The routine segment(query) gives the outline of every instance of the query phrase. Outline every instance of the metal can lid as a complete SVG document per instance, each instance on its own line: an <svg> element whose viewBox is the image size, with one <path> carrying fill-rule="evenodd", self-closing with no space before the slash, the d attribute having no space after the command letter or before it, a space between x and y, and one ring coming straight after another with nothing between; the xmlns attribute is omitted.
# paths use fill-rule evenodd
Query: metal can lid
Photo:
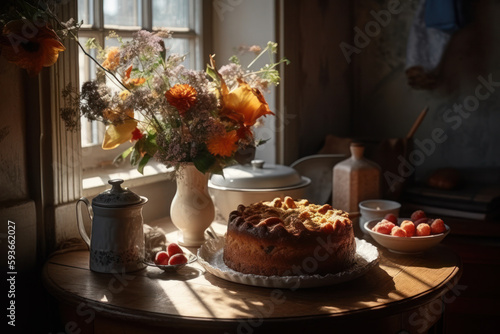
<svg viewBox="0 0 500 334"><path fill-rule="evenodd" d="M92 200L92 204L95 205L105 207L121 207L139 204L143 202L142 198L138 195L131 191L127 188L124 188L120 185L125 181L122 179L112 179L107 182L113 187L106 190L98 195Z"/></svg>

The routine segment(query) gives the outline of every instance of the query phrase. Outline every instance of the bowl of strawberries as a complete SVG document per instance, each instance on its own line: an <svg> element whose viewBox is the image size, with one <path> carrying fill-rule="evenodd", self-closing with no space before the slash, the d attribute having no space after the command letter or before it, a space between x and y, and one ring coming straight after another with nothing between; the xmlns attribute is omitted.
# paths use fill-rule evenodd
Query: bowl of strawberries
<svg viewBox="0 0 500 334"><path fill-rule="evenodd" d="M191 263L197 260L197 256L184 249L175 243L169 243L164 250L161 250L151 255L151 258L145 258L143 262L147 265L156 267L166 272L173 272L178 270L182 268L186 265Z"/></svg>
<svg viewBox="0 0 500 334"><path fill-rule="evenodd" d="M382 219L376 219L366 222L364 226L366 230L375 241L382 246L393 252L406 254L419 253L431 248L440 243L450 231L449 225L448 227L441 218L428 218L423 210L417 210L412 213L411 218L399 218L392 214L388 215Z"/></svg>

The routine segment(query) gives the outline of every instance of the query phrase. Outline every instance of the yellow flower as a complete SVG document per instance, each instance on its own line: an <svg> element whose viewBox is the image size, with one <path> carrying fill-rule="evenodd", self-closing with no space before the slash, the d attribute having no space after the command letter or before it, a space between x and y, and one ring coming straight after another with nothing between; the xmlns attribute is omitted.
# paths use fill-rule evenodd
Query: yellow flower
<svg viewBox="0 0 500 334"><path fill-rule="evenodd" d="M134 112L130 109L123 111L116 112L108 109L107 111L109 115L116 117L114 120L118 121L120 117L120 113L124 112L127 117L123 122L116 124L111 124L106 127L106 130L102 144L102 149L113 149L125 142L132 139L134 130L136 129L138 123L134 118ZM113 119L109 119L109 121L113 121Z"/></svg>
<svg viewBox="0 0 500 334"><path fill-rule="evenodd" d="M238 136L236 131L232 130L223 134L222 135L210 138L207 143L207 147L210 153L214 155L218 155L224 157L228 157L232 155L238 148L237 144Z"/></svg>
<svg viewBox="0 0 500 334"><path fill-rule="evenodd" d="M130 91L126 90L124 90L119 93L119 97L124 101L125 100L131 95Z"/></svg>
<svg viewBox="0 0 500 334"><path fill-rule="evenodd" d="M128 119L122 123L115 125L112 124L107 126L102 145L102 148L107 150L116 148L123 143L132 139L133 133L137 126L137 121L133 119Z"/></svg>
<svg viewBox="0 0 500 334"><path fill-rule="evenodd" d="M169 104L170 104L176 108L181 116L182 116L192 107L196 104L197 96L197 92L193 87L188 84L176 84L168 90L165 94L165 96Z"/></svg>
<svg viewBox="0 0 500 334"><path fill-rule="evenodd" d="M65 50L64 46L60 41L56 33L47 25L41 27L37 27L27 20L15 20L8 23L4 26L0 40L1 53L7 60L28 71L29 76L34 76L38 74L43 67L50 67L57 61L59 53ZM25 33L29 27L30 34Z"/></svg>
<svg viewBox="0 0 500 334"><path fill-rule="evenodd" d="M103 67L111 71L116 71L119 65L120 61L120 57L119 48L117 47L111 47L108 52L105 60L102 64Z"/></svg>

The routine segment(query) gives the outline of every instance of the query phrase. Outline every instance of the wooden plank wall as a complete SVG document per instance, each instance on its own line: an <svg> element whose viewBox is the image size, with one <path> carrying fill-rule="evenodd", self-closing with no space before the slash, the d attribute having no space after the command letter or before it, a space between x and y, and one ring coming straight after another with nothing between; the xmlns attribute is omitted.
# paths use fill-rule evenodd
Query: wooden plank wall
<svg viewBox="0 0 500 334"><path fill-rule="evenodd" d="M351 88L351 70L339 46L341 42L350 40L352 28L351 19L351 1L333 0L296 0L292 1L282 1L283 19L280 26L284 41L279 41L284 49L283 53L292 63L285 68L284 97L282 104L285 114L284 119L279 119L285 126L285 142L284 163L289 164L303 156L316 153L322 147L326 134L348 135L350 130Z"/></svg>

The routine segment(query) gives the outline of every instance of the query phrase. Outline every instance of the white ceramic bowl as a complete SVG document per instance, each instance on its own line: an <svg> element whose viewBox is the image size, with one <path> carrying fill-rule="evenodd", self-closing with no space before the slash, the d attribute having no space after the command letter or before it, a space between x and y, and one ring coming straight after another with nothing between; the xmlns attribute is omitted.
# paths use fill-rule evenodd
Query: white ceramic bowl
<svg viewBox="0 0 500 334"><path fill-rule="evenodd" d="M366 200L359 203L359 209L360 213L359 224L360 228L363 233L368 233L364 227L365 223L374 219L383 218L388 214L391 213L398 217L401 204L397 202L389 200L379 199L369 199L371 200Z"/></svg>
<svg viewBox="0 0 500 334"><path fill-rule="evenodd" d="M382 246L395 253L401 253L405 254L420 253L437 245L443 240L450 231L449 226L445 224L446 231L442 233L428 236L399 237L383 234L371 230L381 219L374 219L366 222L364 228L375 241ZM404 220L409 220L409 218L398 219L398 223L400 223Z"/></svg>

